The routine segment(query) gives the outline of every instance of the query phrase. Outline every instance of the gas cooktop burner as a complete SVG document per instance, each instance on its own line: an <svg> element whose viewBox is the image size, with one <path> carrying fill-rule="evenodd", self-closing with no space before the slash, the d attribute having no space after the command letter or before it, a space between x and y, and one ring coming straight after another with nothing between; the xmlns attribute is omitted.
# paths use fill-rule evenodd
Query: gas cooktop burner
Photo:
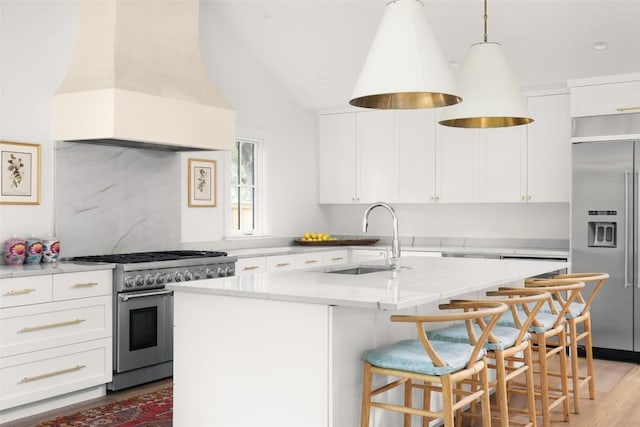
<svg viewBox="0 0 640 427"><path fill-rule="evenodd" d="M177 250L174 251L140 252L136 253L100 255L88 256L81 256L70 258L71 261L90 262L101 262L123 264L164 261L203 258L219 257L228 255L224 252L188 250Z"/></svg>

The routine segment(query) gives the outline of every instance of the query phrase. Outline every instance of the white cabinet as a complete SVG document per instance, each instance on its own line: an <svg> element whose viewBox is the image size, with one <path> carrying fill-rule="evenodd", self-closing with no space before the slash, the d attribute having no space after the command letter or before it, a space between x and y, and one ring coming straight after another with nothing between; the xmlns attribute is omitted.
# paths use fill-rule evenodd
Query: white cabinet
<svg viewBox="0 0 640 427"><path fill-rule="evenodd" d="M14 410L23 411L18 406L29 404L40 405L43 399L49 399L47 405L60 396L108 383L112 377L112 270L94 271L0 279L0 384L2 391L0 398L0 422L12 419Z"/></svg>
<svg viewBox="0 0 640 427"><path fill-rule="evenodd" d="M357 201L356 186L356 120L355 113L318 115L318 119L319 199L319 203L352 203Z"/></svg>
<svg viewBox="0 0 640 427"><path fill-rule="evenodd" d="M296 269L296 259L295 255L274 255L266 257L266 271L269 272L285 271L292 270Z"/></svg>
<svg viewBox="0 0 640 427"><path fill-rule="evenodd" d="M479 159L480 179L479 186L480 190L479 199L483 202L511 202L526 201L527 130L524 125L504 128L486 129L480 132L481 141L479 145L480 154Z"/></svg>
<svg viewBox="0 0 640 427"><path fill-rule="evenodd" d="M262 256L261 257L257 257L241 258L237 260L236 265L235 274L240 276L243 275L266 271L266 258Z"/></svg>
<svg viewBox="0 0 640 427"><path fill-rule="evenodd" d="M627 74L598 78L570 80L568 83L571 95L571 117L623 114L627 113L640 112L640 73Z"/></svg>
<svg viewBox="0 0 640 427"><path fill-rule="evenodd" d="M370 249L352 249L351 254L351 262L354 263L365 262L377 260L384 260L388 259L388 248L374 248Z"/></svg>
<svg viewBox="0 0 640 427"><path fill-rule="evenodd" d="M569 115L569 95L564 93L528 97L527 101L529 110L535 121L527 126L527 182L526 199L530 202L569 202L571 197L571 123Z"/></svg>
<svg viewBox="0 0 640 427"><path fill-rule="evenodd" d="M436 124L436 152L437 156L436 171L436 202L448 203L459 202L474 202L478 200L479 162L479 139L480 135L478 129L464 129L448 127Z"/></svg>
<svg viewBox="0 0 640 427"><path fill-rule="evenodd" d="M323 265L326 266L341 265L349 263L349 249L341 249L337 250L327 251L322 253L323 261Z"/></svg>
<svg viewBox="0 0 640 427"><path fill-rule="evenodd" d="M308 252L308 253L295 254L295 269L304 269L315 268L320 267L324 265L324 258L322 252Z"/></svg>
<svg viewBox="0 0 640 427"><path fill-rule="evenodd" d="M398 124L398 137L397 154L398 158L397 179L397 196L388 200L400 203L418 203L435 202L437 197L436 184L436 133L435 112L429 109L419 110L399 111L397 116Z"/></svg>
<svg viewBox="0 0 640 427"><path fill-rule="evenodd" d="M322 114L318 116L319 193L319 203L369 203L382 199L388 199L395 190L394 181L390 180L396 173L394 157L394 135L395 129L394 112L380 111L353 113Z"/></svg>

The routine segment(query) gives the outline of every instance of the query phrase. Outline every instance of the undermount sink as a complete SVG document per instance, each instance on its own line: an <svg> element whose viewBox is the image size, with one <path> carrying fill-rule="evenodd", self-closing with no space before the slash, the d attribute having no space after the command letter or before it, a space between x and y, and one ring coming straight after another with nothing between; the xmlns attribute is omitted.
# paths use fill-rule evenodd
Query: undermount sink
<svg viewBox="0 0 640 427"><path fill-rule="evenodd" d="M390 271L392 267L391 265L386 265L382 266L360 266L354 267L338 270L326 271L329 273L345 274L354 275L358 275L371 273L383 271Z"/></svg>

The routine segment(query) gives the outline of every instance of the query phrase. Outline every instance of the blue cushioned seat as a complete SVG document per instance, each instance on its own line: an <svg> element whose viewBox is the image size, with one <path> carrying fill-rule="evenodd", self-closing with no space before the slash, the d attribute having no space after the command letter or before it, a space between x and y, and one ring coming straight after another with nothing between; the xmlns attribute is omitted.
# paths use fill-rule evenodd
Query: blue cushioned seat
<svg viewBox="0 0 640 427"><path fill-rule="evenodd" d="M572 302L569 307L569 311L565 314L565 318L575 318L581 315L584 309L586 304L577 302ZM558 312L562 310L562 306L560 302L554 300L553 302ZM542 311L550 313L551 311L548 305L546 305L540 310Z"/></svg>
<svg viewBox="0 0 640 427"><path fill-rule="evenodd" d="M441 367L436 366L426 352L420 340L406 340L365 352L364 360L377 367L439 376L462 370L466 366L474 347L468 344L437 341L431 342L434 349L447 366ZM483 349L478 356L479 361L486 353Z"/></svg>
<svg viewBox="0 0 640 427"><path fill-rule="evenodd" d="M444 328L427 332L429 340L433 340L460 343L469 343L469 338L465 324L457 324ZM503 350L512 347L515 343L520 331L516 328L508 326L503 326L498 325L492 329L492 333L499 340L498 344L487 341L483 347L488 350ZM479 338L482 332L479 325L474 324L476 336ZM531 336L527 333L524 339L528 340Z"/></svg>
<svg viewBox="0 0 640 427"><path fill-rule="evenodd" d="M556 320L557 316L554 314L540 310L536 315L536 319L540 324L542 326L536 326L532 324L529 329L530 332L539 333L544 333L552 328ZM517 327L512 315L512 312L509 310L502 315L498 321L497 325L504 326ZM523 311L525 310L517 309L518 315L522 322L526 321L528 315Z"/></svg>

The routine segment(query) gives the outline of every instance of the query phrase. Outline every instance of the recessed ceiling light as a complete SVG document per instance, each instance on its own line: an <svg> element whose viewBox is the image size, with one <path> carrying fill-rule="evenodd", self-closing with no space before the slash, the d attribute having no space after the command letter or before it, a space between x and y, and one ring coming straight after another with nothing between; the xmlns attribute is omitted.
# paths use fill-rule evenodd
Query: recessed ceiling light
<svg viewBox="0 0 640 427"><path fill-rule="evenodd" d="M269 13L265 12L262 17L265 23L270 24L274 23L273 22L273 18Z"/></svg>
<svg viewBox="0 0 640 427"><path fill-rule="evenodd" d="M455 60L453 60L449 62L449 66L452 68L460 68L462 64L460 63L462 62Z"/></svg>
<svg viewBox="0 0 640 427"><path fill-rule="evenodd" d="M592 49L600 51L605 50L609 47L607 43L602 41L599 41L592 44Z"/></svg>

